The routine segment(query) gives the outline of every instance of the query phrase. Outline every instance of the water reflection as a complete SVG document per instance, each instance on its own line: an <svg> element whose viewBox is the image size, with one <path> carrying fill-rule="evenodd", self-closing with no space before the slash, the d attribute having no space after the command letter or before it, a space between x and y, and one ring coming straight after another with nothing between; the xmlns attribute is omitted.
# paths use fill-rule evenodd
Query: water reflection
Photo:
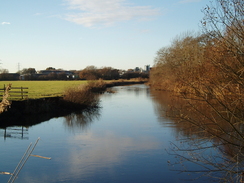
<svg viewBox="0 0 244 183"><path fill-rule="evenodd" d="M128 163L130 164L126 166L122 165L127 162L129 157L131 156L131 151L135 154L146 151L156 149L158 148L159 144L154 138L143 137L142 139L135 139L131 137L122 137L118 136L115 132L107 131L106 134L97 134L90 132L76 136L74 140L73 138L71 142L77 144L71 149L69 149L68 157L69 165L69 172L75 175L79 175L83 180L90 179L95 175L93 174L101 176L100 174L106 175L109 171L109 179L115 179L120 180L122 175L118 175L127 171L134 171L139 169L131 162ZM119 167L127 170L121 170L121 172L114 171ZM149 152L146 156L150 156Z"/></svg>
<svg viewBox="0 0 244 183"><path fill-rule="evenodd" d="M78 128L82 128L80 129L84 130L95 120L99 120L100 116L101 116L100 112L101 112L100 108L96 107L98 108L93 108L84 110L79 112L73 113L70 114L64 117L64 122L65 126L71 129Z"/></svg>
<svg viewBox="0 0 244 183"><path fill-rule="evenodd" d="M1 124L5 127L0 127L0 137L3 137L4 140L9 139L14 139L27 140L29 139L28 132L29 128L39 124L43 122L45 122L49 119L54 116L61 116L65 114L60 114L56 115L52 114L42 114L38 116L39 117L30 115L31 116L25 116L26 121L22 121L23 119L19 121L5 121L6 123ZM75 112L66 114L67 115L63 117L65 126L72 130L77 128L80 129L85 130L94 120L98 120L101 114L100 113L100 109L101 108L97 107L95 108L91 108L80 111ZM19 124L18 126L15 124Z"/></svg>
<svg viewBox="0 0 244 183"><path fill-rule="evenodd" d="M113 91L125 90L127 94L131 94L129 95L134 94L135 96L139 96L142 95L150 97L150 88L145 86L146 85L143 85L139 84L139 85L123 86L113 87Z"/></svg>
<svg viewBox="0 0 244 183"><path fill-rule="evenodd" d="M28 134L28 127L20 126L16 126L14 127L10 127L0 128L0 137L1 135L4 139L4 140L12 138L24 140L28 140L29 139Z"/></svg>
<svg viewBox="0 0 244 183"><path fill-rule="evenodd" d="M53 158L50 162L37 159L31 159L19 175L18 180L19 183L33 182L37 183L48 182L97 182L101 183L114 182L122 183L126 182L131 183L138 182L142 183L155 182L163 182L167 183L176 182L185 182L181 179L189 176L169 171L167 160L171 162L175 161L175 156L170 156L164 149L168 149L170 141L179 147L180 143L174 140L177 136L181 141L185 137L191 137L197 139L200 135L182 129L175 119L170 116L171 112L166 113L174 102L165 94L162 99L154 93L150 96L150 91L147 86L141 85L135 85L137 86L119 87L112 88L118 92L112 94L106 93L101 98L102 108L99 108L94 111L86 111L76 114L69 114L65 117L51 118L50 120L31 126L28 130L28 136L30 141L34 141L37 137L42 137L34 153ZM0 141L0 163L4 170L11 172L18 162L29 143L27 140L12 139L5 141ZM7 182L5 178L0 176L0 182ZM197 141L185 141L183 145L189 143ZM189 166L196 171L196 166ZM169 153L175 153L180 154L176 150ZM157 116L153 107L157 110ZM187 165L185 161L183 165Z"/></svg>
<svg viewBox="0 0 244 183"><path fill-rule="evenodd" d="M228 182L234 181L235 182L242 181L244 169L244 152L243 147L244 143L243 132L243 123L236 123L233 118L234 116L230 114L225 114L225 110L218 107L212 104L211 105L205 101L186 99L188 100L182 98L173 96L166 92L151 91L155 105L155 110L161 118L169 118L173 123L175 130L175 135L178 136L178 142L172 142L170 150L168 150L169 154L176 157L176 161L170 163L174 170L187 173L199 173L199 178L206 176L219 181ZM198 165L198 168L190 169L191 164ZM162 125L167 125L163 119L162 121ZM219 113L221 111L221 116Z"/></svg>

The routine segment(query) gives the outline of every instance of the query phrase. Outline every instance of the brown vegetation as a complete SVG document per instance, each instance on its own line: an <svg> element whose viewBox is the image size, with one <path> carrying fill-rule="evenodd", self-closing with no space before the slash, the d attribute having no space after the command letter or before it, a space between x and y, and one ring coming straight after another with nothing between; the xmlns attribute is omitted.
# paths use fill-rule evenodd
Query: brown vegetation
<svg viewBox="0 0 244 183"><path fill-rule="evenodd" d="M112 67L105 67L98 69L97 67L93 66L87 66L87 67L79 72L79 76L81 79L92 80L96 80L102 78L100 79L108 80L115 79L119 79L120 75L119 74L119 70L111 68Z"/></svg>
<svg viewBox="0 0 244 183"><path fill-rule="evenodd" d="M190 125L201 129L205 133L209 133L211 139L218 139L218 147L222 146L233 150L232 159L225 159L225 168L217 166L212 169L207 169L209 173L225 171L226 175L220 178L224 181L229 180L238 181L242 178L244 158L243 153L244 136L242 128L244 121L244 77L243 79L244 68L244 2L239 0L215 0L216 4L211 4L203 10L204 16L202 21L204 33L199 35L189 33L176 38L169 47L162 48L158 52L154 67L151 71L150 78L150 84L155 88L163 90L169 90L177 92L186 99L187 103L185 110L178 110L180 113L176 115L180 122L186 122ZM207 110L200 108L204 105ZM176 111L178 107L172 106ZM190 127L184 123L184 127ZM191 110L191 115L188 114Z"/></svg>
<svg viewBox="0 0 244 183"><path fill-rule="evenodd" d="M95 106L97 105L99 101L98 94L105 91L106 89L105 81L104 83L103 80L100 80L96 81L91 81L87 83L89 84L77 86L76 87L72 87L68 89L64 92L64 98L63 98L65 101L72 102L72 103L87 106Z"/></svg>
<svg viewBox="0 0 244 183"><path fill-rule="evenodd" d="M107 88L109 87L125 85L138 84L144 83L148 81L146 79L138 78L139 79L131 80L125 80L127 81L122 80L118 80L107 82L105 82L101 79L93 81L89 81L86 85L83 84L79 86L68 88L64 93L64 98L63 96L64 101L67 101L73 103L71 104L76 104L80 105L94 107L92 106L97 106L97 105L99 101L99 94L100 94L108 90ZM113 93L109 88L109 93Z"/></svg>
<svg viewBox="0 0 244 183"><path fill-rule="evenodd" d="M106 67L98 68L94 66L87 66L86 68L80 71L79 70L79 75L80 79L93 80L103 79L104 80L112 80L125 79L130 80L128 79L141 78L148 78L149 75L148 72L144 72L132 70L129 69L128 71L121 71L117 69L115 69L111 67Z"/></svg>
<svg viewBox="0 0 244 183"><path fill-rule="evenodd" d="M6 88L4 92L2 101L0 103L0 114L6 111L7 111L11 104L11 103L8 99L9 95L9 91L11 88L11 84L9 84Z"/></svg>

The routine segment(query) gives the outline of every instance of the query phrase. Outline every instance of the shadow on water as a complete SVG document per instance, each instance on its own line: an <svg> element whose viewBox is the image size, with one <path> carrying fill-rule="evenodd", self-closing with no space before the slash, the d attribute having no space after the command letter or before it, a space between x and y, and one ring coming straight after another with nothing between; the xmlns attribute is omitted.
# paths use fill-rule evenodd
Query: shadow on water
<svg viewBox="0 0 244 183"><path fill-rule="evenodd" d="M3 137L5 141L7 138L16 139L27 140L29 139L28 134L28 127L20 126L16 126L12 127L0 128L0 137Z"/></svg>
<svg viewBox="0 0 244 183"><path fill-rule="evenodd" d="M10 121L8 126L1 126L0 129L0 137L2 137L6 140L7 139L16 139L27 140L29 139L28 134L29 127L46 121L54 117L64 117L65 126L66 126L70 129L80 128L83 130L90 126L90 125L95 119L99 119L100 115L100 108L98 107L96 108L92 108L74 112L67 114L60 114L59 116L50 114L40 115L38 117L34 116L27 116L23 119L22 120L26 119L27 120L22 123L18 122L16 126L15 123Z"/></svg>
<svg viewBox="0 0 244 183"><path fill-rule="evenodd" d="M52 98L38 99L34 100L18 101L13 101L11 107L8 111L1 114L0 117L0 128L5 128L11 126L26 126L26 127L35 125L40 123L44 121L47 121L53 118L63 117L66 116L70 115L74 113L78 115L84 111L87 113L92 113L87 111L97 111L100 106L100 101L96 106L92 107L89 107L71 103L63 100L59 97L55 98L54 97Z"/></svg>
<svg viewBox="0 0 244 183"><path fill-rule="evenodd" d="M243 182L244 168L244 152L243 147L244 143L243 136L243 130L244 128L243 123L238 123L226 120L234 118L229 114L230 118L225 118L217 113L213 109L224 112L224 110L215 106L211 107L204 102L196 100L186 100L180 97L172 96L169 92L155 91L152 90L151 93L154 103L155 110L160 119L162 125L165 126L169 125L174 127L174 132L177 137L178 141L171 143L171 147L167 150L169 154L175 157L175 162L168 162L172 170L182 173L193 174L197 174L199 178L207 179L213 181L213 180L221 182ZM167 119L167 118L171 120L171 124L167 124L163 119ZM191 169L193 164L197 165L198 169Z"/></svg>
<svg viewBox="0 0 244 183"><path fill-rule="evenodd" d="M90 109L84 110L78 113L72 113L68 115L64 116L65 121L65 126L66 126L71 129L77 128L81 128L83 130L90 126L90 125L94 120L98 120L99 119L101 115L100 112L100 108L94 108Z"/></svg>

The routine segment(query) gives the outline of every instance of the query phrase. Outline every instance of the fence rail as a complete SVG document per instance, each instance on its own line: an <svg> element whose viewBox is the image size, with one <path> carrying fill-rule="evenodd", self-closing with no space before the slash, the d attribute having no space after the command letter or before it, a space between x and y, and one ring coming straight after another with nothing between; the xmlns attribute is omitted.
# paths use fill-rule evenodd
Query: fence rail
<svg viewBox="0 0 244 183"><path fill-rule="evenodd" d="M28 135L28 127L20 126L22 127L17 126L15 127L7 127L3 129L0 128L0 137L3 136L5 141L7 138L11 138L14 139L12 138L18 139L27 140L30 138L26 135Z"/></svg>
<svg viewBox="0 0 244 183"><path fill-rule="evenodd" d="M20 86L22 87L11 87L10 91L8 92L10 96L8 97L11 98L19 98L23 99L25 98L23 97L28 98L28 91L25 91L29 88L28 87L24 87ZM6 88L5 84L3 88L0 88L0 97L2 97L6 89Z"/></svg>

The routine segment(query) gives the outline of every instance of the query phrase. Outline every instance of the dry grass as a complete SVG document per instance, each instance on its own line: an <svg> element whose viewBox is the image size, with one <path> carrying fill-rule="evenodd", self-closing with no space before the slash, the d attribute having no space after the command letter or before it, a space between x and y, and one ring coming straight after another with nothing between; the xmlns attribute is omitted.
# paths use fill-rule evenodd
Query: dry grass
<svg viewBox="0 0 244 183"><path fill-rule="evenodd" d="M80 105L87 106L97 106L99 102L99 93L101 93L105 91L106 89L106 85L104 81L100 80L98 81L91 81L86 84L81 85L72 87L65 90L64 95L64 100Z"/></svg>

